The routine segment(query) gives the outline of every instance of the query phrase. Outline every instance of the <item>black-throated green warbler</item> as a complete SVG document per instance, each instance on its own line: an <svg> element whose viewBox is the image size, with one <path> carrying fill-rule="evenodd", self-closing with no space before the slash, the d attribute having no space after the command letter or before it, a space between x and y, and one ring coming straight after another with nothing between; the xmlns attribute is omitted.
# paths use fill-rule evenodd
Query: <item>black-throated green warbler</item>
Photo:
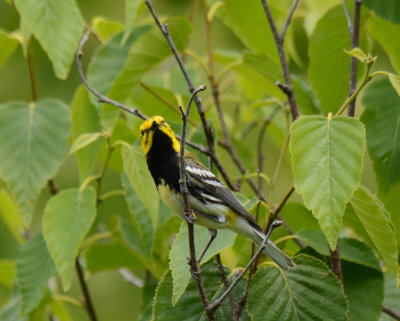
<svg viewBox="0 0 400 321"><path fill-rule="evenodd" d="M262 242L265 236L262 229L253 218L245 209L231 191L210 171L191 154L185 151L185 165L190 206L196 215L196 223L205 226L211 230L222 229L229 229L250 239L259 246ZM180 179L179 160L180 145L171 128L161 116L154 116L143 122L140 128L141 134L141 144L146 157L148 168L154 180L161 198L176 215L183 219L183 201L180 191L179 177ZM269 240L264 252L281 267L285 269L294 266L294 262Z"/></svg>

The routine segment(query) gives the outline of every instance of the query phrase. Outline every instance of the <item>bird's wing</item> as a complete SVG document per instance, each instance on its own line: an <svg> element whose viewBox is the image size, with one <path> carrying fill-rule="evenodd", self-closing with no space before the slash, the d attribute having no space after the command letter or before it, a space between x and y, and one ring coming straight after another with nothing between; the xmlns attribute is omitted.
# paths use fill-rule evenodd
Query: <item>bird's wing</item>
<svg viewBox="0 0 400 321"><path fill-rule="evenodd" d="M258 229L261 229L255 220L253 216L248 213L233 193L210 171L190 155L186 154L185 157L185 167L188 179L189 185L190 185L192 179L193 181L192 186L196 186L197 188L201 188L205 193L210 194L210 196L222 201L222 203L226 205L243 217L248 220L250 224Z"/></svg>

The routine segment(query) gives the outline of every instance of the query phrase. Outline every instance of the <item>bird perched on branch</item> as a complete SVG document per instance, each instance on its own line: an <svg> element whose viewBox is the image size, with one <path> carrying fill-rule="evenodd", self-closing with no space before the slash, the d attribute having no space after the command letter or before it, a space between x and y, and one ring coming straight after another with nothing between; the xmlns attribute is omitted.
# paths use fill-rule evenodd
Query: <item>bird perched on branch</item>
<svg viewBox="0 0 400 321"><path fill-rule="evenodd" d="M185 165L187 184L189 195L188 199L190 206L196 217L196 223L209 228L211 235L210 244L215 237L217 229L229 229L252 240L259 247L266 236L252 215L248 213L235 196L218 178L190 153L185 150ZM144 121L140 127L141 137L141 143L146 159L149 170L153 178L161 198L176 215L184 220L184 206L181 194L179 181L180 177L179 160L180 145L171 128L161 116L154 116ZM264 252L282 268L286 269L294 265L293 260L286 255L269 239Z"/></svg>

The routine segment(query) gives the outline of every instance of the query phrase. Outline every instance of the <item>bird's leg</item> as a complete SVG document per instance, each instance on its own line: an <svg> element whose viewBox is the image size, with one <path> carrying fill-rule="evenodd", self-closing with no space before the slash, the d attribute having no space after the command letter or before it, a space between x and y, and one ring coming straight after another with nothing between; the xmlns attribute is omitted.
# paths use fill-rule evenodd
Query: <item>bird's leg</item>
<svg viewBox="0 0 400 321"><path fill-rule="evenodd" d="M208 242L203 250L200 255L197 261L197 262L200 266L201 261L203 258L208 249L216 237L217 235L217 230L208 228L210 229L208 229L210 233L210 238Z"/></svg>

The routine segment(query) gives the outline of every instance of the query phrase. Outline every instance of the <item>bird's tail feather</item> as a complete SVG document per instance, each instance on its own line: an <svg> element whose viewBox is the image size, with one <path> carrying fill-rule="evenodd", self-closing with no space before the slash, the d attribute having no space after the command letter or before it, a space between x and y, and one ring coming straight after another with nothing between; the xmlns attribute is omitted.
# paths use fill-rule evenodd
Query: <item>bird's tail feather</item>
<svg viewBox="0 0 400 321"><path fill-rule="evenodd" d="M279 249L272 241L268 240L267 245L264 251L266 254L282 268L286 270L295 265L294 261ZM256 245L260 246L262 243L266 235L262 232L255 229L252 230L256 233L254 233L252 239L256 244Z"/></svg>

